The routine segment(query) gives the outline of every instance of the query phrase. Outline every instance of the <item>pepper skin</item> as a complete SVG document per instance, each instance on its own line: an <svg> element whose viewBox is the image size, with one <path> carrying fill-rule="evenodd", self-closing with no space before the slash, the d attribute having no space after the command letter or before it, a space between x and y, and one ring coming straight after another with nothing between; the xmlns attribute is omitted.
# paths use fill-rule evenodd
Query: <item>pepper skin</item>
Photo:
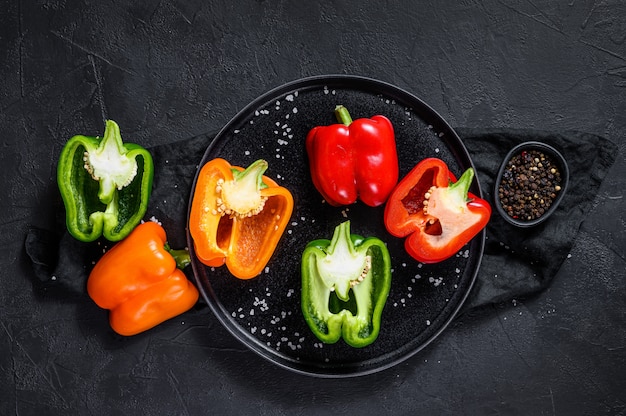
<svg viewBox="0 0 626 416"><path fill-rule="evenodd" d="M394 130L390 120L380 114L369 118L363 118L352 121L348 110L342 106L337 106L335 110L336 117L342 124L314 127L307 135L306 146L313 184L328 203L333 206L340 206L355 203L358 197L366 205L374 207L384 203L398 181L398 161Z"/></svg>
<svg viewBox="0 0 626 416"><path fill-rule="evenodd" d="M301 307L305 320L316 337L326 343L336 343L341 337L350 346L358 348L367 346L375 341L380 331L382 312L387 299L391 284L391 260L386 245L376 237L365 238L350 233L350 222L347 221L336 227L332 240L321 239L310 242L303 251L301 268L302 282Z"/></svg>
<svg viewBox="0 0 626 416"><path fill-rule="evenodd" d="M151 193L154 169L152 157L148 151L139 145L122 142L119 127L114 121L107 120L103 138L77 135L71 138L62 149L57 169L57 181L66 211L66 223L69 233L78 240L86 242L93 241L102 236L111 241L118 241L126 237L141 220L146 212L149 198Z"/></svg>
<svg viewBox="0 0 626 416"><path fill-rule="evenodd" d="M110 310L109 319L112 329L120 335L131 336L147 330L190 309L198 301L199 293L180 268L188 263L189 255L182 250L170 250L166 242L166 233L160 225L154 222L146 222L137 226L129 236L105 253L92 270L87 283L88 294L99 307Z"/></svg>
<svg viewBox="0 0 626 416"><path fill-rule="evenodd" d="M216 267L226 265L231 274L240 279L249 279L257 276L264 269L271 257L291 217L294 202L291 193L263 174L269 166L265 160L258 160L245 169L231 165L227 160L217 158L205 164L199 173L192 201L188 227L194 243L195 252L200 261L206 265Z"/></svg>
<svg viewBox="0 0 626 416"><path fill-rule="evenodd" d="M434 263L442 261L454 255L487 225L491 214L491 208L488 202L468 192L474 176L473 168L466 170L457 182L445 163L438 158L427 158L416 165L399 183L389 198L385 209L384 220L387 230L396 237L408 237L405 241L405 248L412 257L423 263Z"/></svg>

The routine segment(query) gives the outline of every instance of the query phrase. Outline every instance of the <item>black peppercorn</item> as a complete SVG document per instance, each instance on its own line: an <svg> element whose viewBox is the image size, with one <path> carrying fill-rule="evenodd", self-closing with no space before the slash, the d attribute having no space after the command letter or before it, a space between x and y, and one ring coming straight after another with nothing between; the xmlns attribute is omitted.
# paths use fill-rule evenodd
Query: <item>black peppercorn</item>
<svg viewBox="0 0 626 416"><path fill-rule="evenodd" d="M539 150L532 149L522 151L512 156L505 166L497 193L503 209L511 218L527 221L535 220L543 215L553 203L561 189L562 183L561 173L557 165L550 156Z"/></svg>

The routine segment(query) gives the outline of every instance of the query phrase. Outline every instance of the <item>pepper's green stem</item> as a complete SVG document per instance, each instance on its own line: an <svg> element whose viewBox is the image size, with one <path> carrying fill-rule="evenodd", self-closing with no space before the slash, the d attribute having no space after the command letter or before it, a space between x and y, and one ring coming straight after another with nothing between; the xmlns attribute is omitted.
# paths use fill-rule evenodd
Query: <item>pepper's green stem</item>
<svg viewBox="0 0 626 416"><path fill-rule="evenodd" d="M108 205L112 199L116 189L121 189L131 183L137 173L138 167L135 159L127 157L126 150L123 145L119 127L113 120L107 120L104 135L97 148L93 151L87 151L84 157L85 167L91 175L93 179L99 181L99 189L98 196L101 202Z"/></svg>
<svg viewBox="0 0 626 416"><path fill-rule="evenodd" d="M339 122L347 126L351 124L353 120L347 108L342 105L337 105L334 110L335 114L336 117Z"/></svg>
<svg viewBox="0 0 626 416"><path fill-rule="evenodd" d="M345 221L335 228L332 238L327 250L328 256L336 256L336 258L353 258L356 254L355 248L350 237L350 221Z"/></svg>
<svg viewBox="0 0 626 416"><path fill-rule="evenodd" d="M349 298L349 291L351 287L351 281L358 282L359 277L368 269L366 253L357 253L351 237L350 230L350 222L346 221L336 227L331 241L326 251L326 256L317 259L317 266L321 277L327 287L332 290L334 289L339 299L346 302Z"/></svg>
<svg viewBox="0 0 626 416"><path fill-rule="evenodd" d="M175 259L177 267L181 270L188 266L191 262L190 255L188 251L184 249L179 249L177 250L173 249L166 243L164 247L167 252Z"/></svg>
<svg viewBox="0 0 626 416"><path fill-rule="evenodd" d="M237 216L241 218L249 217L257 214L263 210L267 197L262 196L260 190L268 186L263 182L263 174L268 167L267 161L261 159L256 161L242 171L232 170L233 176L232 180L222 180L218 181L216 190L220 195L218 202L218 211L224 215Z"/></svg>
<svg viewBox="0 0 626 416"><path fill-rule="evenodd" d="M463 202L464 203L469 201L468 195L469 189L472 183L474 175L474 171L472 168L468 168L462 175L457 182L449 185L448 190L448 195L458 195L459 198L462 198Z"/></svg>
<svg viewBox="0 0 626 416"><path fill-rule="evenodd" d="M254 188L258 190L266 188L268 187L263 181L263 175L268 167L267 161L261 159L254 162L242 171L236 169L232 169L234 181L243 188Z"/></svg>

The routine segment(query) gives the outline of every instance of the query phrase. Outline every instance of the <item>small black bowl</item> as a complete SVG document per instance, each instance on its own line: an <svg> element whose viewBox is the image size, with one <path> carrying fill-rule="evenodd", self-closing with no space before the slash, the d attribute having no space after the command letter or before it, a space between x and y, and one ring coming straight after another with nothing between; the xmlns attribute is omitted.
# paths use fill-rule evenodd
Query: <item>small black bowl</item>
<svg viewBox="0 0 626 416"><path fill-rule="evenodd" d="M569 181L569 170L566 161L560 152L551 146L541 142L529 141L520 144L511 149L503 161L496 178L494 191L495 209L509 223L519 227L530 227L538 225L548 219L556 209L565 194ZM500 195L500 189L501 185L511 192L518 190L522 193L528 191L534 194L527 196L535 200L535 206L530 205L530 201L524 203L526 213L530 211L530 215L522 214L514 209L512 215L504 208ZM551 168L556 169L560 176L560 182L554 182L558 177L552 179L546 178ZM546 159L539 166L534 157L536 152L544 153ZM550 190L545 183L541 183L541 173L546 175L543 179L555 186L560 186L559 190L554 189ZM508 163L514 158L520 158L521 164L517 164L514 172ZM553 201L547 207L540 202ZM528 166L536 167L536 171L529 170ZM530 191L530 186L534 184L535 190ZM544 212L536 212L541 208ZM518 207L523 204L513 204ZM514 199L509 195L508 200Z"/></svg>

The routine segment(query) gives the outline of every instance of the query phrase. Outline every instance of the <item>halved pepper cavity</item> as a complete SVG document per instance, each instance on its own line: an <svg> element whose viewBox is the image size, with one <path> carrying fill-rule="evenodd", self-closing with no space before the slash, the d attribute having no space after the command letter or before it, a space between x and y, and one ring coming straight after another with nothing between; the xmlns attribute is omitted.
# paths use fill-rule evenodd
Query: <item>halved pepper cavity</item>
<svg viewBox="0 0 626 416"><path fill-rule="evenodd" d="M118 241L126 237L141 220L146 212L152 187L154 169L152 157L147 150L136 144L122 142L119 126L113 120L107 120L104 137L73 136L62 149L57 168L57 181L66 211L66 222L69 233L77 239L86 242L93 241L102 236L111 241Z"/></svg>
<svg viewBox="0 0 626 416"><path fill-rule="evenodd" d="M401 181L390 196L385 208L384 221L387 230L396 237L406 237L405 248L412 257L423 263L436 263L451 257L455 254L487 225L491 214L491 208L488 202L468 192L474 177L474 172L472 168L467 169L457 181L444 162L436 158L427 158L418 163Z"/></svg>
<svg viewBox="0 0 626 416"><path fill-rule="evenodd" d="M290 191L263 174L269 166L265 160L258 160L245 169L232 165L224 159L216 158L206 163L199 173L191 206L189 221L189 230L193 240L195 252L201 262L209 266L219 266L226 265L231 274L241 279L248 279L258 276L268 263L290 219L293 209L293 198Z"/></svg>
<svg viewBox="0 0 626 416"><path fill-rule="evenodd" d="M304 317L308 325L317 338L325 343L334 343L343 338L348 345L359 348L364 347L374 342L378 336L381 325L381 315L388 296L391 284L391 262L389 253L384 242L374 236L366 238L350 233L350 222L346 221L335 228L332 240L320 239L309 242L303 253L301 266L302 286L301 306Z"/></svg>
<svg viewBox="0 0 626 416"><path fill-rule="evenodd" d="M341 105L336 107L335 112L337 119L340 123L327 126L317 126L310 130L306 138L306 148L308 156L312 181L314 185L327 202L333 206L340 206L355 203L357 198L368 206L378 206L384 203L398 181L398 160L394 130L389 119L381 115L376 115L370 118L360 118L353 121L347 109Z"/></svg>
<svg viewBox="0 0 626 416"><path fill-rule="evenodd" d="M165 230L156 222L146 222L137 226L130 235L107 251L97 263L91 272L87 282L88 294L97 305L104 309L109 309L109 321L113 330L121 335L127 336L134 335L147 330L190 309L197 302L199 295L198 290L187 278L181 269L189 263L189 253L185 250L171 250L168 244Z"/></svg>

